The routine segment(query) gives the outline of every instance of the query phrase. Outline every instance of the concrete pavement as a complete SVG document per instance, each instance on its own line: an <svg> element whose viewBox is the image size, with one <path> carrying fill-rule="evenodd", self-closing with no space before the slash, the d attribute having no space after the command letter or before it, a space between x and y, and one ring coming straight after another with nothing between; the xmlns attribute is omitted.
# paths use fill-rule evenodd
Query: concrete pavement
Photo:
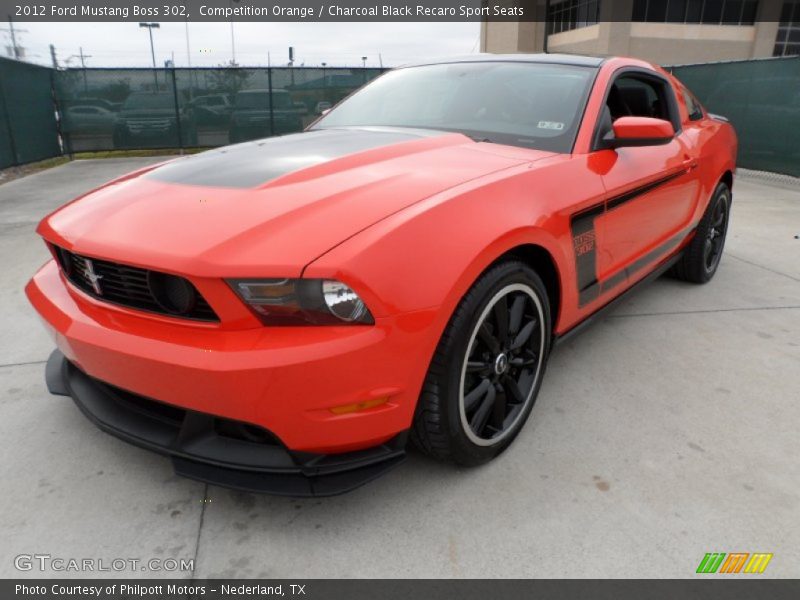
<svg viewBox="0 0 800 600"><path fill-rule="evenodd" d="M478 469L457 469L412 453L408 462L384 478L350 494L336 498L297 500L232 492L174 477L167 460L127 445L96 430L67 399L47 395L42 366L53 346L21 292L26 280L49 255L33 231L41 216L98 183L159 159L116 159L76 162L0 185L0 417L3 493L0 497L0 577L79 576L87 574L15 570L14 556L37 553L66 558L193 558L194 570L172 573L122 571L123 576L271 577L691 577L705 552L773 552L766 576L796 578L800 555L800 435L800 239L800 190L740 177L735 184L733 217L725 255L716 279L703 287L663 278L626 302L604 320L555 352L531 419L513 446L499 460Z"/></svg>

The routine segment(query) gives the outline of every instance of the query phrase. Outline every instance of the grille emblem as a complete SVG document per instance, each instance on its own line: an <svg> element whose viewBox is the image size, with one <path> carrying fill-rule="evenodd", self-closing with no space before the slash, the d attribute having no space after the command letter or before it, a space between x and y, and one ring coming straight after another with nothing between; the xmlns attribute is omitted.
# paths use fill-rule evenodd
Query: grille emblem
<svg viewBox="0 0 800 600"><path fill-rule="evenodd" d="M89 259L85 258L84 260L85 264L85 271L86 277L92 286L94 291L98 295L102 295L102 289L99 283L103 276L96 273L95 274L93 262Z"/></svg>

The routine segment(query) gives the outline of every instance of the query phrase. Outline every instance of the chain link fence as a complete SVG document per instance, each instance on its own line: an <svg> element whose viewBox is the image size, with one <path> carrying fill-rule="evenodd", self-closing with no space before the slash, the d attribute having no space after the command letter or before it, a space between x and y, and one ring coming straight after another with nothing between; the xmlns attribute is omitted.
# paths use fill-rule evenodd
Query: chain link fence
<svg viewBox="0 0 800 600"><path fill-rule="evenodd" d="M212 147L268 136L300 131L328 108L381 73L380 69L346 68L313 68L79 69L55 70L0 58L0 168L76 152L134 149ZM740 139L739 160L740 167L800 176L800 57L676 66L670 70L692 90L709 111L728 117L736 128Z"/></svg>
<svg viewBox="0 0 800 600"><path fill-rule="evenodd" d="M334 104L383 72L380 68L282 68L108 69L103 68L55 70L10 60L0 60L0 169L64 154L112 150L213 147L269 136L301 131Z"/></svg>
<svg viewBox="0 0 800 600"><path fill-rule="evenodd" d="M66 152L124 149L203 147L219 146L267 136L299 132L334 104L381 73L380 69L288 68L201 68L189 69L79 69L56 72L56 91L63 115L62 134Z"/></svg>

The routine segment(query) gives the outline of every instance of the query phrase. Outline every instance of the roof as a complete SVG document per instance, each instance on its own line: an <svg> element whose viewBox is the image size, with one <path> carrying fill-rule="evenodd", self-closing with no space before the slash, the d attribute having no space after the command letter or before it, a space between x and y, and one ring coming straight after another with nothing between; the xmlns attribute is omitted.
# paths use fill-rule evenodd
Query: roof
<svg viewBox="0 0 800 600"><path fill-rule="evenodd" d="M403 67L466 62L521 62L547 64L556 64L598 68L607 59L599 57L564 54L541 53L537 54L494 54L482 53L437 59L433 59L404 65Z"/></svg>

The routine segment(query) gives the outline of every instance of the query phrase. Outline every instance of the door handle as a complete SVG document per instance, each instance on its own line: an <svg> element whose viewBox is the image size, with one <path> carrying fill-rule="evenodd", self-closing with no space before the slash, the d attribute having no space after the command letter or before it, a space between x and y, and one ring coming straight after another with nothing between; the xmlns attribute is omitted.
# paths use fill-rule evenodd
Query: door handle
<svg viewBox="0 0 800 600"><path fill-rule="evenodd" d="M682 165L684 169L688 172L690 172L695 169L698 165L698 161L695 159L689 159L684 161Z"/></svg>

